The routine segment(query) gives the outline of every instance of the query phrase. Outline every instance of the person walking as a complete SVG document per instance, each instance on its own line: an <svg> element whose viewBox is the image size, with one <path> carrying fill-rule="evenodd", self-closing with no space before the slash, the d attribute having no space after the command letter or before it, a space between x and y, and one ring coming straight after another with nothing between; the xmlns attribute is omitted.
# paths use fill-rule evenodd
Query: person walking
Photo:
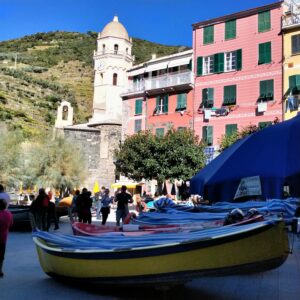
<svg viewBox="0 0 300 300"><path fill-rule="evenodd" d="M8 207L10 203L10 199L11 200L9 195L5 192L4 186L1 184L0 185L0 199L4 199L6 202Z"/></svg>
<svg viewBox="0 0 300 300"><path fill-rule="evenodd" d="M126 191L127 189L127 188L124 184L121 188L121 192L117 194L116 193L115 202L117 202L116 219L116 225L119 227L121 218L123 223L125 219L129 212L128 203L133 203L133 200L131 195Z"/></svg>
<svg viewBox="0 0 300 300"><path fill-rule="evenodd" d="M102 221L102 225L105 225L109 214L110 214L110 205L113 201L113 197L110 197L109 192L110 194L110 190L107 188L105 188L104 194L102 196L100 202L101 200L101 207Z"/></svg>
<svg viewBox="0 0 300 300"><path fill-rule="evenodd" d="M39 193L36 199L31 203L30 210L33 215L35 224L34 224L38 229L42 230L47 231L48 227L48 214L49 198L47 194L46 193L44 188L39 188Z"/></svg>
<svg viewBox="0 0 300 300"><path fill-rule="evenodd" d="M11 213L6 209L7 207L7 203L5 199L0 199L0 278L4 276L3 269L3 264L5 255L6 245L8 234L9 229L10 227L13 223L13 217Z"/></svg>

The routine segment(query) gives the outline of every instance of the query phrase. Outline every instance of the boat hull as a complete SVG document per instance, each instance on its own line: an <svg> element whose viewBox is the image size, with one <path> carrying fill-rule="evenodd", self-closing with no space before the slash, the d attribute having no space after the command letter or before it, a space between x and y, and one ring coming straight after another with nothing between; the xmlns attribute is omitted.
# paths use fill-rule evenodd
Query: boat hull
<svg viewBox="0 0 300 300"><path fill-rule="evenodd" d="M231 236L224 236L219 238L207 239L164 246L147 247L142 249L111 251L76 251L54 250L40 238L34 237L41 266L45 273L51 276L69 279L95 281L105 284L167 284L184 282L200 276L235 274L252 271L262 271L280 266L286 259L288 255L288 244L287 233L282 222L258 228L249 232L245 232Z"/></svg>

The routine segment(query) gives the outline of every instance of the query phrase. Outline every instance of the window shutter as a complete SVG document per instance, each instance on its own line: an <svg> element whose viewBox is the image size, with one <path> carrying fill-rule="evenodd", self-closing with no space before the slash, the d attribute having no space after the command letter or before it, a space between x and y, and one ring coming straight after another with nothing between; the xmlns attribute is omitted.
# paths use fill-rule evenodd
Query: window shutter
<svg viewBox="0 0 300 300"><path fill-rule="evenodd" d="M226 136L229 136L236 132L237 132L237 124L227 124L225 128L225 132Z"/></svg>
<svg viewBox="0 0 300 300"><path fill-rule="evenodd" d="M141 114L142 112L142 99L137 99L135 102L135 114Z"/></svg>
<svg viewBox="0 0 300 300"><path fill-rule="evenodd" d="M236 20L230 20L232 21L227 21L225 24L225 40L236 38Z"/></svg>
<svg viewBox="0 0 300 300"><path fill-rule="evenodd" d="M213 143L213 126L207 126L207 143L208 145L212 145Z"/></svg>
<svg viewBox="0 0 300 300"><path fill-rule="evenodd" d="M213 101L214 99L214 89L212 88L208 88L207 91L207 100Z"/></svg>
<svg viewBox="0 0 300 300"><path fill-rule="evenodd" d="M296 75L292 75L294 76L289 76L289 92L291 92L293 94L297 93L296 86Z"/></svg>
<svg viewBox="0 0 300 300"><path fill-rule="evenodd" d="M218 53L214 55L214 73L220 73L224 72L224 53Z"/></svg>
<svg viewBox="0 0 300 300"><path fill-rule="evenodd" d="M266 98L267 92L267 86L266 81L260 81L260 99L262 99Z"/></svg>
<svg viewBox="0 0 300 300"><path fill-rule="evenodd" d="M210 26L204 27L203 32L203 43L204 45L213 43L214 41L214 26L212 25Z"/></svg>
<svg viewBox="0 0 300 300"><path fill-rule="evenodd" d="M161 97L159 96L157 96L156 99L156 109L159 109L160 103L160 101Z"/></svg>
<svg viewBox="0 0 300 300"><path fill-rule="evenodd" d="M203 73L203 57L198 57L197 60L197 76L201 76Z"/></svg>
<svg viewBox="0 0 300 300"><path fill-rule="evenodd" d="M271 42L267 42L266 44L265 42L265 63L270 63L272 61L271 50Z"/></svg>
<svg viewBox="0 0 300 300"><path fill-rule="evenodd" d="M258 64L264 64L265 62L265 57L264 44L259 44L259 57Z"/></svg>
<svg viewBox="0 0 300 300"><path fill-rule="evenodd" d="M268 80L267 87L267 94L268 100L273 100L274 98L274 80Z"/></svg>
<svg viewBox="0 0 300 300"><path fill-rule="evenodd" d="M156 135L162 137L164 136L164 128L156 128Z"/></svg>
<svg viewBox="0 0 300 300"><path fill-rule="evenodd" d="M178 94L177 97L177 108L175 109L182 109L186 108L186 95L185 93L183 94Z"/></svg>
<svg viewBox="0 0 300 300"><path fill-rule="evenodd" d="M208 89L202 89L202 102L206 101L208 98Z"/></svg>
<svg viewBox="0 0 300 300"><path fill-rule="evenodd" d="M165 113L169 112L168 111L168 95L164 95L163 100L163 110L161 110Z"/></svg>
<svg viewBox="0 0 300 300"><path fill-rule="evenodd" d="M271 22L270 11L266 11L258 14L258 32L262 32L267 31L271 29Z"/></svg>
<svg viewBox="0 0 300 300"><path fill-rule="evenodd" d="M242 68L242 49L240 49L236 51L237 61L237 70L241 70Z"/></svg>

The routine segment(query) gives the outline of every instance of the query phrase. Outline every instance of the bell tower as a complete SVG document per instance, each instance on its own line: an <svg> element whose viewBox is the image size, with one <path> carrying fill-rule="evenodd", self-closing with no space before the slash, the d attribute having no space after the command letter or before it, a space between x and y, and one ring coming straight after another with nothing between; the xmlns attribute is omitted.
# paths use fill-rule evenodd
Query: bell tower
<svg viewBox="0 0 300 300"><path fill-rule="evenodd" d="M122 99L120 96L127 84L127 76L126 71L132 67L133 58L132 55L132 40L128 35L127 31L123 25L118 21L118 17L116 15L112 21L105 26L103 30L99 33L97 41L97 49L94 53L94 70L95 74L94 81L93 111L93 115L89 122L91 124L97 124L109 121L117 121L121 123L122 117Z"/></svg>

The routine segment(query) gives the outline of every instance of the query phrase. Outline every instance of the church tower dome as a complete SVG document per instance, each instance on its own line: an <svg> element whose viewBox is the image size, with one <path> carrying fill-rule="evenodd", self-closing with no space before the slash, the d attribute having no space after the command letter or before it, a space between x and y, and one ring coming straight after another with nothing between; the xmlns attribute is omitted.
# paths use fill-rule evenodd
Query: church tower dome
<svg viewBox="0 0 300 300"><path fill-rule="evenodd" d="M126 71L132 67L133 60L132 51L132 40L129 36L127 31L123 25L118 21L118 17L116 15L112 21L108 23L98 35L97 44L97 49L94 53L94 73L95 71L94 84L93 111L93 115L89 122L91 124L96 124L109 121L110 120L116 120L121 123L122 119L122 99L120 95L128 85L128 79Z"/></svg>
<svg viewBox="0 0 300 300"><path fill-rule="evenodd" d="M101 39L102 38L107 37L113 37L120 38L124 39L129 40L129 36L127 31L123 25L118 21L118 17L116 16L114 16L113 21L112 21L106 25L100 34Z"/></svg>

